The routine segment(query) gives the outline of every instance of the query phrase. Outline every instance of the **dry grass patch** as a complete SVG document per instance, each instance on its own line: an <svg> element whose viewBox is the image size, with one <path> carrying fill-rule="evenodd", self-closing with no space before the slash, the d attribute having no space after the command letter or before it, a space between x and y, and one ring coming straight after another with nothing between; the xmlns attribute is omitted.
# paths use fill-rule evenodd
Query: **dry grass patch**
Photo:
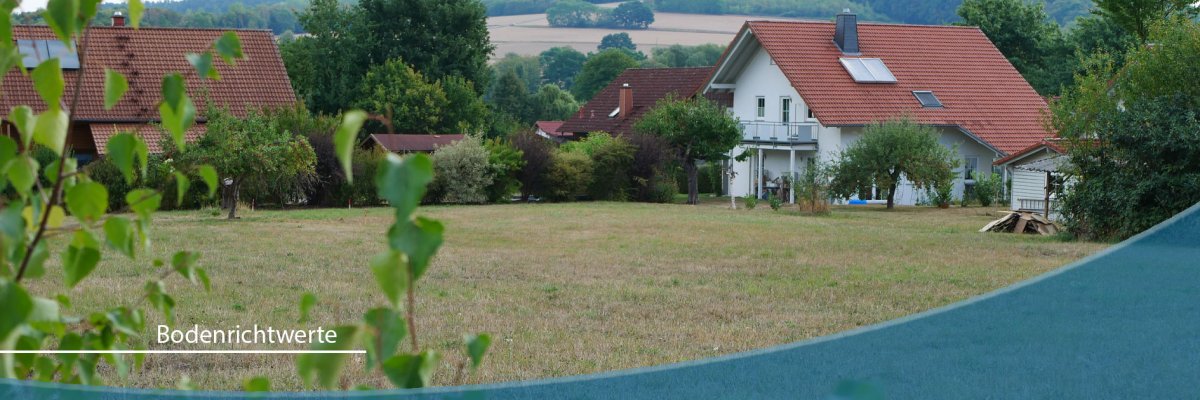
<svg viewBox="0 0 1200 400"><path fill-rule="evenodd" d="M443 220L448 228L446 245L418 290L418 329L425 346L440 349L456 360L463 332L492 332L496 342L474 382L491 382L571 375L674 362L736 352L824 335L915 313L996 289L1068 263L1103 248L1101 244L1063 242L1044 237L977 233L996 209L955 209L907 208L890 212L875 208L835 208L831 217L810 217L768 209L730 211L722 200L698 206L615 203L586 203L423 208L420 212ZM241 221L230 222L204 212L165 213L158 218L153 253L160 258L177 249L200 250L215 286L210 294L176 281L168 286L179 302L177 326L217 328L258 324L291 329L356 321L366 309L385 304L366 266L370 257L382 249L390 211L382 209L249 211ZM266 374L277 389L299 389L291 355L150 355L145 368L126 382L110 376L109 385L170 388L185 373L202 389L237 389L244 378ZM110 254L95 274L72 292L77 314L102 309L137 297L151 269L148 258L133 263ZM320 298L309 325L297 324L299 298L308 291ZM51 275L33 291L50 297L62 290L56 266ZM355 381L387 386L379 377L364 378L360 362L349 368Z"/></svg>

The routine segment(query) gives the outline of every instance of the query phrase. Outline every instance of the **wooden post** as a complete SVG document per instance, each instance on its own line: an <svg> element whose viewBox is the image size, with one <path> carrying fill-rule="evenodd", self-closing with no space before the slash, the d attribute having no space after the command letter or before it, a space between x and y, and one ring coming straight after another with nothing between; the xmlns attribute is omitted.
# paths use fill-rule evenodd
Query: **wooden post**
<svg viewBox="0 0 1200 400"><path fill-rule="evenodd" d="M1051 220L1050 209L1050 197L1053 184L1053 179L1051 171L1046 171L1046 183L1044 189L1044 216L1048 219L1046 220Z"/></svg>

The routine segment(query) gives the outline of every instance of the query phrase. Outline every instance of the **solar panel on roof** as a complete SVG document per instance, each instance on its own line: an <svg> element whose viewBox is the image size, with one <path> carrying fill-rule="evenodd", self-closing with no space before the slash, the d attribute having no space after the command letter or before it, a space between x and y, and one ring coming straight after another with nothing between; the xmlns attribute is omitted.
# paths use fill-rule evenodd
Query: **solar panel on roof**
<svg viewBox="0 0 1200 400"><path fill-rule="evenodd" d="M37 67L42 62L51 58L59 58L60 68L66 70L71 70L80 68L80 63L77 54L66 46L63 42L55 40L46 40L42 39L34 40L17 39L18 50L22 57L23 66L28 69Z"/></svg>
<svg viewBox="0 0 1200 400"><path fill-rule="evenodd" d="M914 96L916 97L923 107L930 108L935 108L944 106L932 91L913 91Z"/></svg>
<svg viewBox="0 0 1200 400"><path fill-rule="evenodd" d="M856 82L861 83L894 83L897 81L895 77L881 60L877 58L840 58L840 62Z"/></svg>

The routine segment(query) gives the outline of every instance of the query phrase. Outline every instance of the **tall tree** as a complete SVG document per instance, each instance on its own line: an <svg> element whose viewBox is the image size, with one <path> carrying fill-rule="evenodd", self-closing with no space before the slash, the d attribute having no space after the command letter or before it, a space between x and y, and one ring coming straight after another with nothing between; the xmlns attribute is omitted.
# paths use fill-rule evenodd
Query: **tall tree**
<svg viewBox="0 0 1200 400"><path fill-rule="evenodd" d="M532 101L532 106L536 120L565 120L579 109L579 104L570 93L562 89L555 85L548 84L542 86L534 95Z"/></svg>
<svg viewBox="0 0 1200 400"><path fill-rule="evenodd" d="M476 93L473 83L460 76L452 76L443 79L435 84L440 86L445 94L449 106L444 109L442 120L437 131L445 132L475 134L485 132L488 128L487 124L489 110L482 97Z"/></svg>
<svg viewBox="0 0 1200 400"><path fill-rule="evenodd" d="M442 88L427 81L425 77L398 58L384 64L372 67L365 76L360 90L364 96L356 105L371 113L390 117L390 121L395 132L420 134L431 133L457 133L445 129L443 112L451 106Z"/></svg>
<svg viewBox="0 0 1200 400"><path fill-rule="evenodd" d="M490 41L486 23L486 7L478 0L360 0L357 7L360 20L366 26L367 36L358 38L370 43L369 59L372 65L399 57L419 71L434 80L453 75L461 76L473 82L480 91L487 87L490 77L487 64L494 48Z"/></svg>
<svg viewBox="0 0 1200 400"><path fill-rule="evenodd" d="M636 67L638 63L634 58L624 51L619 49L610 49L592 55L586 61L577 77L571 91L578 101L588 101L597 93L628 68Z"/></svg>
<svg viewBox="0 0 1200 400"><path fill-rule="evenodd" d="M637 46L632 40L628 33L622 32L618 33L609 34L603 37L601 42L598 46L598 50L603 51L609 49L624 49L632 52L637 50Z"/></svg>
<svg viewBox="0 0 1200 400"><path fill-rule="evenodd" d="M1144 43L1148 37L1151 29L1155 21L1163 21L1178 16L1193 18L1200 12L1194 0L1095 0L1097 13L1110 19L1119 24L1135 35Z"/></svg>
<svg viewBox="0 0 1200 400"><path fill-rule="evenodd" d="M726 159L729 152L743 139L737 121L726 111L725 107L701 97L686 99L668 97L660 101L635 124L635 132L660 136L667 140L675 150L684 167L688 182L688 204L697 204L699 200L697 161L716 161Z"/></svg>
<svg viewBox="0 0 1200 400"><path fill-rule="evenodd" d="M653 10L647 5L641 1L628 1L617 6L608 16L609 25L614 28L621 29L646 29L654 22L655 18Z"/></svg>
<svg viewBox="0 0 1200 400"><path fill-rule="evenodd" d="M531 124L533 119L530 96L525 83L519 78L515 72L510 71L500 76L489 95L489 102L494 105L496 111L505 114L526 125Z"/></svg>
<svg viewBox="0 0 1200 400"><path fill-rule="evenodd" d="M867 192L872 188L887 189L887 208L894 208L896 190L903 179L920 188L928 187L956 167L957 163L954 152L939 143L936 131L931 127L919 124L907 118L897 120L873 123L866 128L863 137L849 146L841 155L841 159L833 168L833 181L830 189L832 194L848 198L856 194Z"/></svg>
<svg viewBox="0 0 1200 400"><path fill-rule="evenodd" d="M1068 79L1071 74L1055 74L1062 67L1049 61L1056 55L1070 54L1070 50L1065 47L1060 29L1057 25L1049 20L1041 3L1028 3L1022 0L965 0L957 10L966 25L978 26L1013 65L1041 94L1055 94L1064 83L1062 79Z"/></svg>
<svg viewBox="0 0 1200 400"><path fill-rule="evenodd" d="M587 56L573 48L564 46L551 48L541 53L539 59L542 69L542 79L543 83L555 84L566 90L571 89L576 76L582 68L583 64L586 60Z"/></svg>
<svg viewBox="0 0 1200 400"><path fill-rule="evenodd" d="M508 53L491 67L494 79L511 72L516 74L526 85L527 91L531 92L536 91L541 84L542 76L542 68L539 58L534 56L522 56L515 53Z"/></svg>

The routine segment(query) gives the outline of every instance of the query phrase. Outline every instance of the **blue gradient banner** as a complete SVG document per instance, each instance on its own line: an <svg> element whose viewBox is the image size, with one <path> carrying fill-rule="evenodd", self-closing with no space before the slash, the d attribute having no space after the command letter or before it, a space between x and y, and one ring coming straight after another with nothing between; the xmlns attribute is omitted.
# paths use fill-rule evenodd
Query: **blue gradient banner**
<svg viewBox="0 0 1200 400"><path fill-rule="evenodd" d="M893 399L1062 398L1111 399L1200 397L1200 224L1200 204L1138 236L1079 262L1017 285L979 297L898 320L808 341L723 357L664 366L568 378L478 386L365 392L269 393L151 391L0 380L0 399L316 398L431 399L633 399L888 398ZM1035 257L1039 255L1012 253L1011 257Z"/></svg>

